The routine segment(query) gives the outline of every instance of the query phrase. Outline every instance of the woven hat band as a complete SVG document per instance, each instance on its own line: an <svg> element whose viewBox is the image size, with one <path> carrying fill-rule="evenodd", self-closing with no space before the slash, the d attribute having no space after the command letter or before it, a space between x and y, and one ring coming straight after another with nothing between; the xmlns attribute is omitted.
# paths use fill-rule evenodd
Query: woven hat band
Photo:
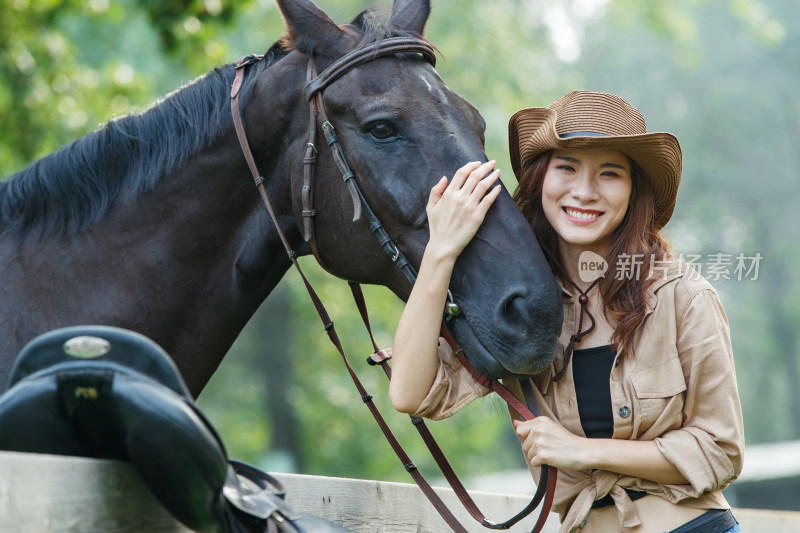
<svg viewBox="0 0 800 533"><path fill-rule="evenodd" d="M607 137L610 136L604 133L584 131L577 131L579 132L574 132L559 134L559 137L563 138L582 137Z"/></svg>

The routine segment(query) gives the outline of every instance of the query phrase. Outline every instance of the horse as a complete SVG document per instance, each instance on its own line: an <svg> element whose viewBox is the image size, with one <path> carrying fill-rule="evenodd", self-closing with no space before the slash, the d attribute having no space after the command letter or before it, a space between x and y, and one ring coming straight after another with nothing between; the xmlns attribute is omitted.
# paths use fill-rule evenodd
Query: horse
<svg viewBox="0 0 800 533"><path fill-rule="evenodd" d="M139 112L118 118L37 161L0 184L0 383L4 384L12 362L22 346L38 334L57 328L82 324L110 325L136 331L154 340L173 357L192 394L198 396L243 327L292 264L254 189L230 112L230 90L237 68L231 64L216 68ZM388 21L366 10L348 24L338 25L310 0L276 0L289 30L260 60L246 66L240 92L245 131L281 229L297 256L312 254L312 243L327 272L353 282L383 285L405 300L412 286L383 252L364 217L355 217L349 193L338 172L332 153L321 143L308 147L308 125L319 128L304 92L311 66L318 73L352 50L400 36L421 39L430 11L430 0L395 0ZM324 90L325 106L364 197L409 263L418 267L428 239L425 205L432 185L468 161L484 161L484 121L475 107L448 88L430 63L417 53L401 52L372 59L347 72ZM456 262L450 289L463 314L449 325L476 370L492 378L536 374L553 360L561 318L560 292L528 224L504 188L476 236ZM313 239L303 229L309 211L302 199L304 154L311 147L318 153L313 180Z"/></svg>

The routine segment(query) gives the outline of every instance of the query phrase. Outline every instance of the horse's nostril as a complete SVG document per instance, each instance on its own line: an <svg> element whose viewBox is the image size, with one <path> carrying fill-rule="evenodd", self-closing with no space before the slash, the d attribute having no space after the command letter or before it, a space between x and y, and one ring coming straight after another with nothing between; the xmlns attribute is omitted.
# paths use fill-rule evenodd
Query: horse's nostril
<svg viewBox="0 0 800 533"><path fill-rule="evenodd" d="M527 292L523 290L517 290L511 292L502 300L497 318L497 323L498 329L505 337L523 337L527 336L534 326L532 322L533 310L534 303Z"/></svg>
<svg viewBox="0 0 800 533"><path fill-rule="evenodd" d="M499 301L493 324L496 339L503 352L505 368L516 374L533 375L541 371L553 360L561 327L561 316L556 307L561 302L553 298L554 294L535 287L508 290Z"/></svg>

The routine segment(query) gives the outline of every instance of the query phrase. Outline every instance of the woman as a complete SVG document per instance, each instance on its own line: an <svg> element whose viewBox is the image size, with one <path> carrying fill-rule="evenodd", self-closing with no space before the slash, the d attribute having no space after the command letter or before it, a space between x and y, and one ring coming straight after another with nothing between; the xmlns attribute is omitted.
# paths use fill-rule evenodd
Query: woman
<svg viewBox="0 0 800 533"><path fill-rule="evenodd" d="M603 93L576 90L545 108L524 109L512 116L509 126L512 165L520 184L514 196L533 229L563 290L564 320L556 358L550 368L530 381L543 416L531 421L513 421L528 463L535 476L543 463L560 469L553 510L561 514L563 532L740 531L720 490L737 478L742 466L743 428L727 321L715 290L688 266L670 257L669 247L659 234L674 209L681 169L681 153L677 139L668 133L647 133L643 116L623 98ZM492 162L465 164L448 184L445 177L432 189L427 209L431 233L416 283L399 323L393 349L392 403L397 410L436 419L448 417L472 400L489 393L458 362L444 342L437 347L438 330L452 268L460 252L468 244L500 190L495 183L500 174ZM504 380L507 387L521 396L520 381Z"/></svg>

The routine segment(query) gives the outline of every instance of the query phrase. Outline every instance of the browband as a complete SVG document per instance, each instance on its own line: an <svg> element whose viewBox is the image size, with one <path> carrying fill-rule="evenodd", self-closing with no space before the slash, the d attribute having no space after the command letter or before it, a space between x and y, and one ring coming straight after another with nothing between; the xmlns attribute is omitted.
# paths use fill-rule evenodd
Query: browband
<svg viewBox="0 0 800 533"><path fill-rule="evenodd" d="M334 81L351 69L359 65L373 60L383 56L407 52L415 52L421 54L426 61L435 67L436 61L435 52L433 46L423 40L409 37L396 37L373 43L352 51L336 61L305 86L303 91L306 99L310 99L318 92L323 90Z"/></svg>

